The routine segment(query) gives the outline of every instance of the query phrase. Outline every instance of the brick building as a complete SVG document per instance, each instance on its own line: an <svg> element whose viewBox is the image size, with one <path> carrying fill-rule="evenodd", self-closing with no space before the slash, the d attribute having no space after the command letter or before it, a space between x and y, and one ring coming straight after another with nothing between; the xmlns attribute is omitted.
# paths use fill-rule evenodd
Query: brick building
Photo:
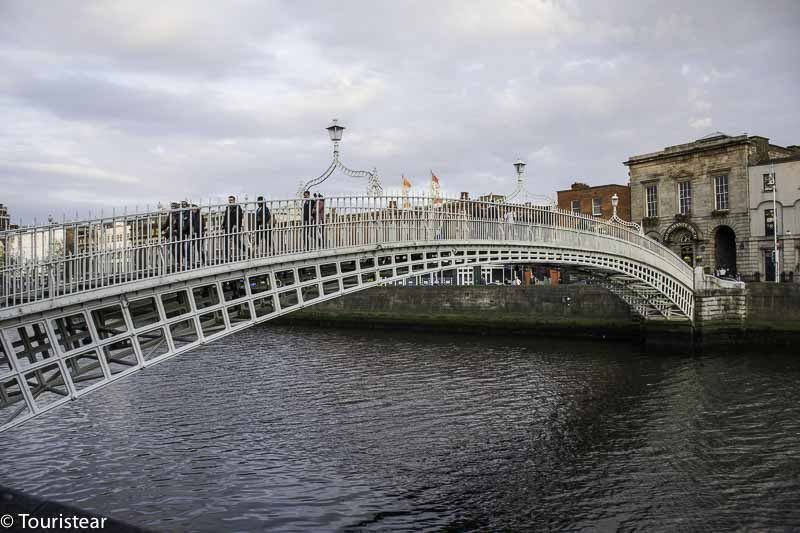
<svg viewBox="0 0 800 533"><path fill-rule="evenodd" d="M759 270L760 260L751 254L750 243L751 239L749 185L749 167L772 158L788 157L795 153L795 147L786 148L770 144L768 138L748 135L731 136L717 132L692 142L668 147L660 151L632 156L624 163L629 169L631 192L631 214L634 222L641 222L647 235L666 244L692 266L702 266L708 274L724 267L727 273L749 275Z"/></svg>
<svg viewBox="0 0 800 533"><path fill-rule="evenodd" d="M630 188L625 185L619 185L613 184L597 186L589 186L583 183L577 182L572 184L571 189L557 192L557 202L559 208L576 213L581 213L607 219L612 218L613 212L611 198L616 193L619 199L617 210L618 217L627 221L631 220Z"/></svg>

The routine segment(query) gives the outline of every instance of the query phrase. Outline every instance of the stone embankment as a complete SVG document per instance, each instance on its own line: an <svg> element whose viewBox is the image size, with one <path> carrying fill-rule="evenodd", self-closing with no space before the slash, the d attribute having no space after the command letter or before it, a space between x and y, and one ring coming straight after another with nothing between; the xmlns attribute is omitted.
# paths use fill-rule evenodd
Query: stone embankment
<svg viewBox="0 0 800 533"><path fill-rule="evenodd" d="M452 331L488 335L524 335L669 341L681 344L692 342L709 345L739 342L779 345L791 345L800 341L800 284L751 283L741 288L707 288L697 293L695 326L674 322L644 322L633 314L627 305L615 295L602 288L584 285L534 286L525 287L497 286L378 287L320 303L286 316L282 322L308 323L337 327L408 329L424 331Z"/></svg>

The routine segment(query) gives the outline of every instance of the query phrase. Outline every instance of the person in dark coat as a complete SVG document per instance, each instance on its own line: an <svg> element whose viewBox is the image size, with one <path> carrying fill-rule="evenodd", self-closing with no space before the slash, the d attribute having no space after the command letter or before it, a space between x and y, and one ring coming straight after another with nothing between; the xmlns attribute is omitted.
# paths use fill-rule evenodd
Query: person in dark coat
<svg viewBox="0 0 800 533"><path fill-rule="evenodd" d="M204 235L202 224L203 223L200 208L194 204L188 205L184 219L185 230L185 235L189 236L190 240L188 248L190 252L189 258L193 265L201 264L205 264Z"/></svg>
<svg viewBox="0 0 800 533"><path fill-rule="evenodd" d="M272 215L270 210L265 201L263 196L257 197L257 207L255 217L255 225L256 231L255 240L257 244L258 253L262 253L269 256L272 252ZM262 252L262 243L265 243L265 248Z"/></svg>
<svg viewBox="0 0 800 533"><path fill-rule="evenodd" d="M302 214L303 220L303 229L302 231L305 250L309 250L313 245L314 236L315 206L315 201L310 198L310 193L307 189L303 194Z"/></svg>
<svg viewBox="0 0 800 533"><path fill-rule="evenodd" d="M325 247L325 201L323 196L320 192L316 197L314 210L315 214L316 230L317 240L320 248Z"/></svg>
<svg viewBox="0 0 800 533"><path fill-rule="evenodd" d="M180 235L182 223L180 213L180 205L176 202L171 202L169 211L161 224L161 228L162 236L168 244L169 251L172 263L168 266L168 270L172 271L177 270L180 259L180 245L178 241Z"/></svg>
<svg viewBox="0 0 800 533"><path fill-rule="evenodd" d="M230 195L228 200L223 221L224 241L224 254L225 262L242 258L244 250L244 243L241 236L244 214L241 206L237 204L235 196Z"/></svg>

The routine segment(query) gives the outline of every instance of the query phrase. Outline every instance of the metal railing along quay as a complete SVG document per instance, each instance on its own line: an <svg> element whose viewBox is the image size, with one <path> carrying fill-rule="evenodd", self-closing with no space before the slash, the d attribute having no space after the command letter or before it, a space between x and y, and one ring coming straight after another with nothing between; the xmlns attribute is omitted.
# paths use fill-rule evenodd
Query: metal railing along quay
<svg viewBox="0 0 800 533"><path fill-rule="evenodd" d="M185 205L175 208L20 228L0 233L0 308L7 308L179 272L198 270L211 266L302 253L341 249L367 245L444 240L509 242L526 243L549 233L553 240L559 233L601 235L650 252L665 262L674 276L691 286L692 270L672 251L637 231L614 222L569 212L550 206L511 204L441 198L394 196L344 196L340 197L242 202L233 204Z"/></svg>

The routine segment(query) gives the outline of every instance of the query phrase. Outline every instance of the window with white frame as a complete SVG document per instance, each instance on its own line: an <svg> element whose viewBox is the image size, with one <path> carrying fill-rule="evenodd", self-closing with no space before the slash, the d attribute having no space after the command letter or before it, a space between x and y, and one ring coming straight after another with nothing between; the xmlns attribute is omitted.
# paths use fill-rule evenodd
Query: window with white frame
<svg viewBox="0 0 800 533"><path fill-rule="evenodd" d="M593 198L592 201L592 212L593 216L601 216L602 214L602 209L601 202L600 198Z"/></svg>
<svg viewBox="0 0 800 533"><path fill-rule="evenodd" d="M689 181L678 182L679 211L680 215L689 215L691 212L691 204L692 200L691 195L691 182Z"/></svg>
<svg viewBox="0 0 800 533"><path fill-rule="evenodd" d="M581 211L580 200L572 200L571 203L571 210L573 214L580 214Z"/></svg>
<svg viewBox="0 0 800 533"><path fill-rule="evenodd" d="M714 176L715 204L715 210L725 210L729 209L728 180L728 176L725 174Z"/></svg>
<svg viewBox="0 0 800 533"><path fill-rule="evenodd" d="M645 190L646 200L646 217L658 217L658 205L657 184L652 185L648 185Z"/></svg>

